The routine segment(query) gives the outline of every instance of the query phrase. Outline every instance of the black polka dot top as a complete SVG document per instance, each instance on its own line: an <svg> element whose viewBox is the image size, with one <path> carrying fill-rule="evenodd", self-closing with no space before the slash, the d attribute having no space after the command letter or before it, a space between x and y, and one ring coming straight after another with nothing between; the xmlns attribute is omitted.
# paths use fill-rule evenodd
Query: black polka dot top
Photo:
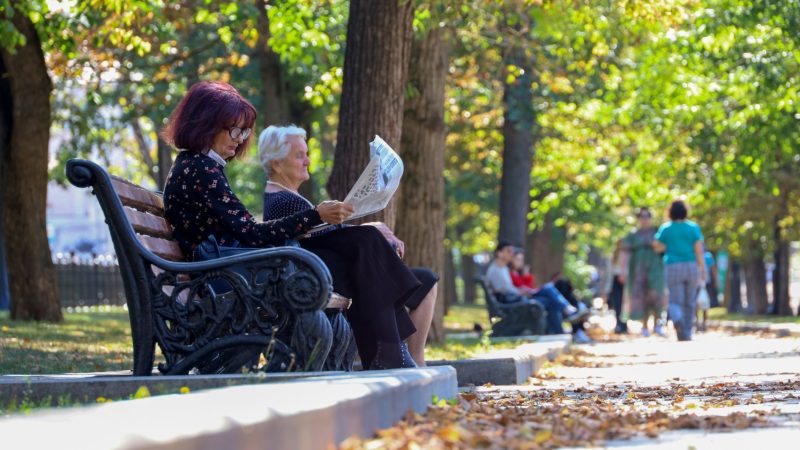
<svg viewBox="0 0 800 450"><path fill-rule="evenodd" d="M286 191L279 191L277 192L265 192L264 197L264 211L263 220L267 221L272 220L277 220L310 210L315 207L304 198L292 192ZM325 228L319 231L310 233L311 236L314 236L347 226L343 224Z"/></svg>

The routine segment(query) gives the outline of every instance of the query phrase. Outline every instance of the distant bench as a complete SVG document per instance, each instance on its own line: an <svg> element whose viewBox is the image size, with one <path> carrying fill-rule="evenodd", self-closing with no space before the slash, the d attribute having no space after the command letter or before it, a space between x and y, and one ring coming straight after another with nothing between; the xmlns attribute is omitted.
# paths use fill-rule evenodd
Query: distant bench
<svg viewBox="0 0 800 450"><path fill-rule="evenodd" d="M490 290L486 281L483 277L477 277L476 281L481 287L484 293L489 317L492 328L492 337L531 335L540 335L545 333L545 318L546 312L541 304L521 301L520 302L506 303L498 300L496 295Z"/></svg>
<svg viewBox="0 0 800 450"><path fill-rule="evenodd" d="M254 368L261 362L264 371L323 370L351 370L356 351L351 328L341 312L349 307L350 300L332 294L331 277L327 268L317 256L301 248L289 246L263 249L201 262L187 262L164 217L163 199L160 195L120 178L111 176L94 162L73 159L68 161L66 171L69 182L78 187L91 187L101 206L114 244L125 289L133 339L134 375L152 374L156 343L167 362L157 365L161 374L220 373L240 373L243 367ZM232 289L217 295L210 285L222 281Z"/></svg>

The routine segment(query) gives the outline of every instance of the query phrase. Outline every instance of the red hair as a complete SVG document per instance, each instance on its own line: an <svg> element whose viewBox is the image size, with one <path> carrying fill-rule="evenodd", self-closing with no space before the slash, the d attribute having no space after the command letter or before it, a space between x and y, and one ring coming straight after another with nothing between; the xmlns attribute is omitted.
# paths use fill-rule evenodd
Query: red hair
<svg viewBox="0 0 800 450"><path fill-rule="evenodd" d="M234 87L227 83L203 81L195 84L190 88L171 115L167 124L162 132L162 136L167 143L179 149L195 152L202 152L211 148L215 137L219 132L236 126L239 122L242 129L253 128L256 117L256 111L253 105L243 97ZM237 146L234 157L238 157L248 146L251 135Z"/></svg>

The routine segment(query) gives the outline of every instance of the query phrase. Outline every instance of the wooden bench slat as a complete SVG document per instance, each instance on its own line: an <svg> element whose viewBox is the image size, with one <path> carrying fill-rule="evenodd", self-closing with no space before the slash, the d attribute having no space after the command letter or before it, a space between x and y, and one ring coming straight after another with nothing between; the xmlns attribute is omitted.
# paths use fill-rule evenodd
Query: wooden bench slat
<svg viewBox="0 0 800 450"><path fill-rule="evenodd" d="M124 207L125 214L136 232L142 235L146 235L171 240L172 238L172 232L171 228L165 219L156 215L136 210L129 207Z"/></svg>
<svg viewBox="0 0 800 450"><path fill-rule="evenodd" d="M325 308L328 309L340 309L345 310L349 309L351 303L351 299L345 297L339 294L334 292Z"/></svg>
<svg viewBox="0 0 800 450"><path fill-rule="evenodd" d="M128 206L141 211L146 211L159 216L163 217L164 213L164 206L162 197L148 190L120 178L112 176L111 178L113 186L123 205Z"/></svg>
<svg viewBox="0 0 800 450"><path fill-rule="evenodd" d="M184 261L184 256L177 242L173 240L169 240L143 235L137 235L137 237L142 244L149 250L162 258L174 261Z"/></svg>

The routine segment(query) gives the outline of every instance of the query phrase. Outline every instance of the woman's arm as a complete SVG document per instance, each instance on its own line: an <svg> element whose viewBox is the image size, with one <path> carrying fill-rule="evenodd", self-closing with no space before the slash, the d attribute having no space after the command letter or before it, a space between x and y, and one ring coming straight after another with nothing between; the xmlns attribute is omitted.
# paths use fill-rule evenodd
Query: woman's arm
<svg viewBox="0 0 800 450"><path fill-rule="evenodd" d="M282 218L258 223L232 191L226 178L221 169L215 168L204 172L208 175L201 180L200 188L205 187L205 196L206 205L210 210L211 215L221 222L244 245L250 247L260 247L277 244L306 232L316 225L322 223L319 211L311 209Z"/></svg>
<svg viewBox="0 0 800 450"><path fill-rule="evenodd" d="M372 226L378 229L381 233L386 239L392 247L394 247L398 254L401 259L404 257L404 242L395 236L393 232L385 223L381 222L368 222L361 225L368 226Z"/></svg>
<svg viewBox="0 0 800 450"><path fill-rule="evenodd" d="M705 284L707 276L707 271L705 263L704 250L703 240L699 240L694 242L694 250L697 263L699 270L699 279L701 284Z"/></svg>

